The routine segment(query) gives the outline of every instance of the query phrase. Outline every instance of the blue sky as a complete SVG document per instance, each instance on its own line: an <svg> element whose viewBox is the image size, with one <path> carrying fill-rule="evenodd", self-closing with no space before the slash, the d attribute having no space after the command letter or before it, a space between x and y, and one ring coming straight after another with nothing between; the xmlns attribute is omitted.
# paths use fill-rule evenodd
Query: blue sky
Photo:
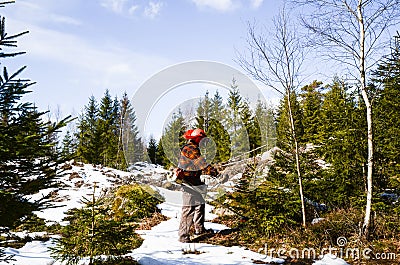
<svg viewBox="0 0 400 265"><path fill-rule="evenodd" d="M264 25L266 30L273 29L272 20L282 6L285 0L16 0L16 3L0 9L0 14L6 17L6 30L11 34L29 30L29 34L19 38L18 46L20 50L27 51L27 55L2 60L2 66L7 66L10 73L25 65L29 66L22 76L38 83L32 87L33 93L29 94L26 99L35 103L40 110L51 110L54 116L59 108L62 117L70 114L78 116L92 95L100 100L107 88L112 95L120 98L126 91L131 98L137 89L148 79L167 67L184 62L198 60L218 62L240 69L239 65L235 62L236 51L243 52L246 48L247 22L255 22L259 25ZM204 95L204 89L182 89L163 100L159 108L155 108L153 125L149 126L154 134L159 134L166 119L179 103ZM329 64L320 60L317 56L311 57L305 62L309 78L304 84L315 79L329 83L337 70ZM277 102L279 95L260 85L267 100Z"/></svg>
<svg viewBox="0 0 400 265"><path fill-rule="evenodd" d="M70 114L78 115L89 98L93 94L98 100L102 97L106 89L110 89L111 95L121 97L124 91L130 95L147 79L164 68L177 63L194 60L209 60L228 64L234 67L240 67L234 62L236 50L242 50L245 44L246 28L247 21L259 21L263 23L270 23L272 17L277 11L281 1L244 0L91 0L17 0L15 4L7 6L0 11L7 20L7 29L10 34L27 30L31 32L18 40L19 50L28 51L26 55L11 59L2 63L12 71L23 65L29 66L23 76L37 82L28 98L42 110L49 109L54 112L59 108L64 116Z"/></svg>
<svg viewBox="0 0 400 265"><path fill-rule="evenodd" d="M71 114L78 115L88 102L88 98L93 94L98 100L103 96L106 89L110 90L111 95L121 97L125 90L131 97L137 88L152 75L170 65L193 60L209 60L223 63L239 68L235 61L235 50L244 50L248 21L256 21L268 25L281 5L281 0L123 0L17 0L15 4L2 8L1 14L6 17L8 33L14 33L29 30L29 34L19 39L19 49L27 51L26 55L4 61L2 66L7 66L12 71L23 65L29 66L23 76L37 82L28 98L34 102L41 109L49 109L54 112L58 107L64 116Z"/></svg>

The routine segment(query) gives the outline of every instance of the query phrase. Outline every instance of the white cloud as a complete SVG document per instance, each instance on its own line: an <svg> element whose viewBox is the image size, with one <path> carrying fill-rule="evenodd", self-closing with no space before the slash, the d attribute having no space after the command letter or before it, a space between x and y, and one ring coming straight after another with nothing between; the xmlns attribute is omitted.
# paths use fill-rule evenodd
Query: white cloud
<svg viewBox="0 0 400 265"><path fill-rule="evenodd" d="M156 2L150 1L148 5L145 9L144 14L145 16L150 18L152 19L159 15L163 4L162 2Z"/></svg>
<svg viewBox="0 0 400 265"><path fill-rule="evenodd" d="M30 34L25 35L18 43L18 49L28 53L21 58L29 61L28 67L29 73L28 77L37 82L31 95L40 109L54 108L56 104L61 104L63 113L70 113L72 108L78 111L84 106L91 95L100 98L106 89L110 89L111 94L121 96L123 91L127 91L131 97L135 89L153 74L171 64L171 60L155 55L138 53L126 48L121 48L118 43L111 43L100 45L96 43L91 43L78 36L44 28L39 26L29 25ZM10 19L10 23L19 33L21 28L25 28L25 23Z"/></svg>
<svg viewBox="0 0 400 265"><path fill-rule="evenodd" d="M82 22L75 18L70 16L61 15L55 12L53 12L51 6L47 3L42 3L39 5L35 3L27 1L22 1L15 5L14 15L10 17L23 17L26 22L30 22L31 24L35 24L45 22L46 24L50 22L50 23L54 23L78 26L82 24Z"/></svg>
<svg viewBox="0 0 400 265"><path fill-rule="evenodd" d="M137 4L138 0L101 0L101 6L110 10L115 13L120 15L133 16L137 15L138 12L142 13L146 17L153 19L159 15L163 6L163 2L147 1L147 5L143 5Z"/></svg>
<svg viewBox="0 0 400 265"><path fill-rule="evenodd" d="M252 7L256 9L259 8L262 4L264 0L250 0L251 4L251 8Z"/></svg>
<svg viewBox="0 0 400 265"><path fill-rule="evenodd" d="M102 0L101 3L102 6L116 13L123 13L125 5L125 3L128 1L126 0Z"/></svg>
<svg viewBox="0 0 400 265"><path fill-rule="evenodd" d="M136 11L137 11L140 6L138 5L132 5L128 10L129 15L133 16Z"/></svg>
<svg viewBox="0 0 400 265"><path fill-rule="evenodd" d="M153 70L155 65L163 65L164 60L158 58L150 55L140 54L124 49L118 48L116 43L111 46L100 47L96 44L92 44L76 36L42 28L36 27L31 27L32 34L28 34L29 41L21 42L21 48L29 51L29 54L37 58L49 60L82 70L83 72L95 74L96 83L100 82L107 85L117 82L121 84L127 85L131 83L135 77L146 76L144 73L148 71L149 67ZM125 77L123 79L112 77L116 75ZM26 43L27 47L23 47ZM100 76L104 77L99 79Z"/></svg>
<svg viewBox="0 0 400 265"><path fill-rule="evenodd" d="M192 0L193 3L200 9L214 9L221 12L226 12L233 11L241 7L248 5L246 2L245 4L243 0ZM264 0L249 0L250 7L255 9L259 8L262 4Z"/></svg>
<svg viewBox="0 0 400 265"><path fill-rule="evenodd" d="M80 21L75 19L71 17L59 15L53 14L49 16L50 19L55 22L60 23L72 25L78 26L82 24Z"/></svg>
<svg viewBox="0 0 400 265"><path fill-rule="evenodd" d="M238 2L234 2L233 0L192 0L196 5L199 8L210 8L223 12L225 12L233 10L239 7L239 6Z"/></svg>

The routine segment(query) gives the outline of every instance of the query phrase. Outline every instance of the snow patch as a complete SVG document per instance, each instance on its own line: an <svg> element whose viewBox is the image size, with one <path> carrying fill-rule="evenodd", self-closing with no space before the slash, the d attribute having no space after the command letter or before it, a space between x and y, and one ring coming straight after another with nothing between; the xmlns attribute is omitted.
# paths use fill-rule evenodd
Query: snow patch
<svg viewBox="0 0 400 265"><path fill-rule="evenodd" d="M181 213L182 195L181 191L175 191L153 186L166 200L158 206L163 214L171 218L148 230L137 231L144 239L143 244L129 254L143 265L185 264L198 265L213 264L250 265L257 261L283 263L284 259L272 258L261 253L257 253L240 246L228 247L199 243L182 243L178 241L178 231ZM169 171L165 170L160 167L146 163L137 163L131 168L132 172L126 172L100 166L86 165L74 165L63 173L58 179L61 184L62 188L44 190L30 197L31 200L38 200L47 194L52 193L54 204L58 208L51 208L35 213L49 222L61 222L67 210L82 207L81 198L93 192L93 183L97 182L97 190L98 194L104 189L114 186L125 179L133 179L139 175L145 179L157 179L161 181ZM5 248L5 254L14 255L15 261L11 264L20 265L45 265L49 264L58 265L65 265L51 258L49 247L54 246L54 239L45 242L33 240L20 249ZM209 222L217 216L211 213L214 207L206 204L206 220L205 227L217 232L229 228L223 225ZM322 259L315 262L316 265L348 265L344 260L326 255ZM185 254L183 250L197 250L202 254ZM240 179L241 175L234 173L229 181ZM83 259L80 265L87 260ZM74 177L70 178L74 172ZM228 182L229 186L233 184Z"/></svg>
<svg viewBox="0 0 400 265"><path fill-rule="evenodd" d="M334 255L330 254L326 254L328 255L324 255L322 259L317 261L312 264L315 265L348 265L348 263L343 260L344 259L339 258Z"/></svg>

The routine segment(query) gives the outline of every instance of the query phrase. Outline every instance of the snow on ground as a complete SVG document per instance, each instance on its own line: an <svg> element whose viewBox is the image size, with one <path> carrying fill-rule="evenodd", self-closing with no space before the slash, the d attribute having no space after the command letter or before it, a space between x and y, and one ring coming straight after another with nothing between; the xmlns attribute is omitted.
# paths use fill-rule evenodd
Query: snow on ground
<svg viewBox="0 0 400 265"><path fill-rule="evenodd" d="M328 255L324 255L322 259L315 262L313 265L347 265L349 264L342 259L330 254L326 254Z"/></svg>
<svg viewBox="0 0 400 265"><path fill-rule="evenodd" d="M271 261L269 258L245 249L241 247L227 247L198 243L180 243L177 236L179 221L177 218L173 218L160 224L149 231L145 231L143 235L145 240L141 247L133 251L132 256L144 265L151 264L208 264L253 264L252 259ZM196 250L202 253L200 254L184 254L182 250ZM206 228L215 228L212 223L207 223ZM283 262L283 260L275 260L279 261Z"/></svg>
<svg viewBox="0 0 400 265"><path fill-rule="evenodd" d="M164 196L166 201L158 206L164 214L172 219L165 221L149 230L137 231L145 240L140 248L133 250L131 255L143 265L171 264L191 264L196 265L205 264L254 264L252 260L262 260L268 262L273 261L283 263L282 259L272 259L262 254L256 253L239 246L231 247L218 246L201 243L182 243L178 241L178 230L181 212L181 192L168 190L160 188L157 190ZM212 229L217 232L229 228L223 225L208 222L204 223L207 229ZM216 216L210 213L213 208L207 204L206 211L206 220L212 220ZM198 251L202 254L184 254L184 250Z"/></svg>
<svg viewBox="0 0 400 265"><path fill-rule="evenodd" d="M137 231L145 240L139 248L132 251L129 255L133 257L143 265L164 265L187 264L195 265L210 264L254 264L253 260L281 263L285 261L281 259L273 259L262 254L250 251L241 246L229 247L219 246L201 243L179 243L178 238L178 230L181 211L181 192L155 187L161 195L165 197L165 202L159 205L162 213L171 218L148 230ZM65 216L65 211L75 207L81 207L81 197L93 192L93 183L97 181L98 193L104 188L111 187L117 179L138 175L160 179L167 172L163 169L143 162L134 168L132 172L125 172L107 168L102 168L90 165L74 166L65 172L60 181L64 184L63 188L46 190L31 197L32 200L41 198L45 193L54 192L56 201L54 205L62 207L48 209L35 213L50 222L60 222ZM51 258L49 248L55 245L52 239L46 242L34 240L19 249L5 248L5 254L15 255L15 261L8 264L15 265L65 265ZM206 228L218 231L228 228L222 225L209 222L217 216L211 213L213 207L206 204ZM320 265L342 265L347 264L343 260L333 258L329 256L325 257L313 264ZM199 254L183 254L188 250L201 252Z"/></svg>
<svg viewBox="0 0 400 265"><path fill-rule="evenodd" d="M72 165L72 168L65 171L62 174L58 179L62 187L58 188L46 189L30 197L31 200L37 200L52 192L54 193L53 204L56 208L49 208L34 213L39 217L47 220L48 224L51 224L55 222L62 223L66 211L73 208L78 208L82 206L81 200L85 197L88 198L93 192L93 186L96 182L96 197L107 188L112 187L116 183L128 178L133 179L138 176L151 176L156 179L160 179L163 175L167 174L168 171L157 166L143 162L137 164L135 168L128 172L105 167L87 164L78 164Z"/></svg>
<svg viewBox="0 0 400 265"><path fill-rule="evenodd" d="M44 265L53 264L54 260L50 256L49 247L53 245L50 241L46 242L37 241L33 241L25 244L26 245L19 249L10 248L6 248L5 253L9 255L15 255L14 257L15 261L10 262L9 264L22 265L27 265L25 264L34 265Z"/></svg>

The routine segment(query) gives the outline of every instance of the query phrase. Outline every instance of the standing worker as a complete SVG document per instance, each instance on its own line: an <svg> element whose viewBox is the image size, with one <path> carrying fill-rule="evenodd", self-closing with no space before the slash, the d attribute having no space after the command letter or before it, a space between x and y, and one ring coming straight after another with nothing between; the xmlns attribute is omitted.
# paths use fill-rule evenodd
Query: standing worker
<svg viewBox="0 0 400 265"><path fill-rule="evenodd" d="M204 197L207 190L207 187L205 183L201 181L200 177L202 174L214 176L217 176L218 172L215 168L208 164L205 158L201 156L199 145L200 143L206 136L205 132L201 129L198 128L193 130L188 130L183 136L188 142L181 149L178 167L176 171L177 178L181 181L184 182L182 196L183 198L182 213L179 229L179 241L185 243L190 242L190 229L193 224L196 236L209 232L204 228L205 214L205 202Z"/></svg>

